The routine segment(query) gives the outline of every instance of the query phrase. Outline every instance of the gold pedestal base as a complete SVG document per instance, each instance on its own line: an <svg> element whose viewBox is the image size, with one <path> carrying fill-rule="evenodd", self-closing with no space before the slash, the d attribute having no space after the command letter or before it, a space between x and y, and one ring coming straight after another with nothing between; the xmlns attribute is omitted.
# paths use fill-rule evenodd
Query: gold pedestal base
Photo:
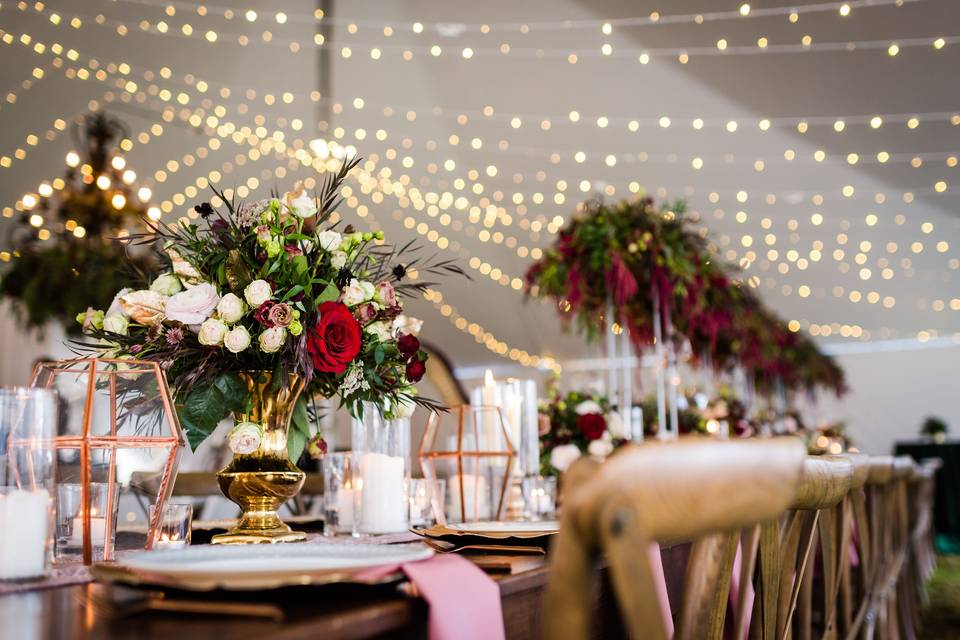
<svg viewBox="0 0 960 640"><path fill-rule="evenodd" d="M211 544L264 544L306 541L306 533L294 531L279 518L277 511L283 503L298 492L304 481L303 471L245 471L231 472L229 467L218 474L219 485L224 494L241 507L242 514L236 526L226 533L216 535L211 539Z"/></svg>

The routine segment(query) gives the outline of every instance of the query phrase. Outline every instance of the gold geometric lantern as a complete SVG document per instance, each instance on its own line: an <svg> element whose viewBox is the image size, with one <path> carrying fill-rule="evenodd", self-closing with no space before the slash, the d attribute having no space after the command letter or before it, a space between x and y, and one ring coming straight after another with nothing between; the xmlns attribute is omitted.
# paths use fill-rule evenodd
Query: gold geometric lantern
<svg viewBox="0 0 960 640"><path fill-rule="evenodd" d="M181 451L185 444L164 372L157 362L125 359L86 358L40 363L35 368L31 385L56 390L60 399L60 417L56 444L59 483L78 487L80 506L73 523L83 530L71 532L82 548L83 563L89 566L94 560L94 547L98 539L102 544L101 560L112 560L119 503L125 500L132 506L139 508L147 526L145 549L152 548L163 510L172 490ZM137 511L125 512L125 520L132 522L137 519ZM134 477L149 477L151 482L130 482ZM94 488L106 497L95 503ZM151 497L152 511L143 502L144 497Z"/></svg>
<svg viewBox="0 0 960 640"><path fill-rule="evenodd" d="M438 524L445 526L448 519L452 522L473 522L485 520L499 520L502 514L516 453L499 406L462 405L451 408L448 412L432 413L429 418L419 447L418 456L424 477L430 487L434 513ZM439 480L446 481L446 497L444 506L437 501Z"/></svg>

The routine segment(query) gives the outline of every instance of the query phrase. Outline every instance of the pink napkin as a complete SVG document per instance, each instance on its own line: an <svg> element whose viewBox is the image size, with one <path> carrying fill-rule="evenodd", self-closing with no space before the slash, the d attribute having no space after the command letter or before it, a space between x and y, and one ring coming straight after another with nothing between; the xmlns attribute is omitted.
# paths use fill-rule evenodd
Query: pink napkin
<svg viewBox="0 0 960 640"><path fill-rule="evenodd" d="M736 548L736 553L733 564L730 588L729 593L729 601L727 620L725 627L725 637L735 640L745 640L740 638L731 638L735 633L733 626L735 619L735 615L732 615L736 610L740 592L740 578L742 561L742 539ZM749 629L752 613L755 594L752 582L748 581L744 587L747 591L746 599L744 604L746 620L746 633L749 633Z"/></svg>
<svg viewBox="0 0 960 640"><path fill-rule="evenodd" d="M657 593L657 597L666 632L668 638L674 636L674 624L673 619L662 561L660 548L657 543L653 543L647 548L648 560L650 564L655 588Z"/></svg>
<svg viewBox="0 0 960 640"><path fill-rule="evenodd" d="M438 554L427 560L396 565L376 567L362 571L357 576L371 579L401 570L414 585L417 591L429 606L428 630L430 640L504 640L505 635L501 605L501 595L498 585L471 561L454 554Z"/></svg>

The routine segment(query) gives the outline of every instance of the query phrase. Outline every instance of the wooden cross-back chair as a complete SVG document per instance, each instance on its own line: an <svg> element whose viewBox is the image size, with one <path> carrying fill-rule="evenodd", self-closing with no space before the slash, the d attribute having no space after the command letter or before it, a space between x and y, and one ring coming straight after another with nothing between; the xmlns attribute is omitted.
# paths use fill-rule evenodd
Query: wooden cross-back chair
<svg viewBox="0 0 960 640"><path fill-rule="evenodd" d="M733 563L741 530L762 523L775 522L797 498L806 452L798 438L782 438L763 440L721 441L692 438L668 443L649 443L624 448L596 469L591 478L573 471L564 478L565 490L561 529L551 551L551 571L545 599L545 637L559 640L588 638L596 559L601 552L605 555L621 616L632 637L665 640L668 636L646 550L654 542L693 541L677 618L675 638L679 640L721 639L722 635Z"/></svg>
<svg viewBox="0 0 960 640"><path fill-rule="evenodd" d="M840 576L840 557L845 516L841 505L849 493L853 481L854 466L849 460L827 457L809 457L804 460L803 473L796 496L783 518L760 525L755 559L744 563L749 567L756 566L755 597L750 613L741 608L735 612L737 633L742 635L747 625L744 618L750 617L749 638L761 640L784 640L791 637L812 638L811 608L814 571L815 543L819 540L824 598L824 620L833 619Z"/></svg>

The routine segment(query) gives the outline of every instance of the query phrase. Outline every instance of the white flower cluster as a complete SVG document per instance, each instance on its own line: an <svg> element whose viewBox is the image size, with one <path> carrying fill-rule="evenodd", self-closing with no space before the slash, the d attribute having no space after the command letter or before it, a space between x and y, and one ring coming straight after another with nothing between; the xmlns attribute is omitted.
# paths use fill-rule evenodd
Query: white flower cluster
<svg viewBox="0 0 960 640"><path fill-rule="evenodd" d="M354 393L360 390L369 390L369 384L364 377L362 364L358 362L354 362L348 370L340 386L339 391L344 397Z"/></svg>

